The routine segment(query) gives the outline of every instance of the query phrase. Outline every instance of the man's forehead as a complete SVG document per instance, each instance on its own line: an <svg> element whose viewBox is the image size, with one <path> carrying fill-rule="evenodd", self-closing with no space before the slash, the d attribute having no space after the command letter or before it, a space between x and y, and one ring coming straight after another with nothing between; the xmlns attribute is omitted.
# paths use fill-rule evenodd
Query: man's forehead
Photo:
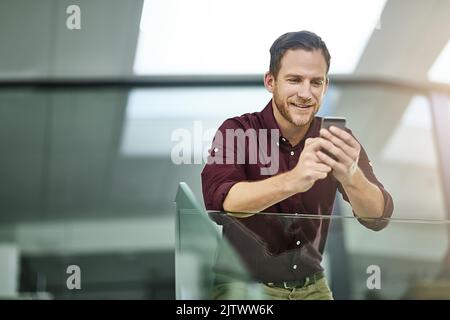
<svg viewBox="0 0 450 320"><path fill-rule="evenodd" d="M283 75L292 74L292 75L314 77L321 78L326 77L327 65L325 59L320 49L313 50L309 51L302 49L289 49L283 56L281 60L280 71Z"/></svg>

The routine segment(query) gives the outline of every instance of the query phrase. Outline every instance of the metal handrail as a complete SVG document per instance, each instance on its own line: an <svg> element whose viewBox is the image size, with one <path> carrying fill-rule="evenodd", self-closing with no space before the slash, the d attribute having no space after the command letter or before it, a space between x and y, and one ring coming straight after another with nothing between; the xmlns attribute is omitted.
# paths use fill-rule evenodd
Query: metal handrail
<svg viewBox="0 0 450 320"><path fill-rule="evenodd" d="M46 77L8 78L0 79L0 89L5 88L19 88L30 87L42 89L66 89L69 87L75 89L79 88L83 89L92 88L123 88L146 87L153 88L176 87L221 87L225 86L232 87L238 86L243 87L258 87L263 86L263 75L155 75L150 76L110 77ZM413 91L421 93L438 92L450 94L450 85L443 83L424 81L412 81L400 78L372 76L344 75L330 75L330 81L332 85L345 86L378 86Z"/></svg>

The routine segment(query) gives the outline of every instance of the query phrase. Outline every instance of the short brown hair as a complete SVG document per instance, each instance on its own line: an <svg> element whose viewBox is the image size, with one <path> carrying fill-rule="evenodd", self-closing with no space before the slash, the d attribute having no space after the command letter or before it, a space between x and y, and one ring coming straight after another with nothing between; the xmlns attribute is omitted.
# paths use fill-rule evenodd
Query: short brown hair
<svg viewBox="0 0 450 320"><path fill-rule="evenodd" d="M270 49L270 66L269 70L272 75L276 78L281 67L281 61L283 57L287 50L294 49L302 49L308 51L321 50L327 64L327 75L329 70L331 57L325 43L319 36L312 32L308 31L300 31L296 32L292 32L286 33L279 37L272 45Z"/></svg>

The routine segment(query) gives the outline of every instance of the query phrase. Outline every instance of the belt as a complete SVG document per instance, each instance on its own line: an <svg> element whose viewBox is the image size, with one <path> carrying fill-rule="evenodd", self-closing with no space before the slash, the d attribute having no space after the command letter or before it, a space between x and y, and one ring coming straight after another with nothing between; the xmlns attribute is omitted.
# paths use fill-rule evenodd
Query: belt
<svg viewBox="0 0 450 320"><path fill-rule="evenodd" d="M265 282L266 285L270 287L275 287L287 289L301 288L312 284L325 277L325 275L323 272L319 272L311 276L309 276L301 280L297 280L280 282Z"/></svg>

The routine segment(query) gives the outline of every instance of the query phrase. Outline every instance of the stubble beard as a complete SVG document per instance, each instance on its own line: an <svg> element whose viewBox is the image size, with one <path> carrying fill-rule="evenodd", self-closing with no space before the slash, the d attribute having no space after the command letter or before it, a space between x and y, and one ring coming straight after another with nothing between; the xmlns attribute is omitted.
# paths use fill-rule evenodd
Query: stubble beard
<svg viewBox="0 0 450 320"><path fill-rule="evenodd" d="M317 109L310 115L309 119L305 120L301 119L299 121L295 121L289 112L289 106L281 99L276 91L274 91L273 95L273 99L278 110L281 115L290 123L299 128L303 127L308 124L312 122L317 111ZM313 107L316 108L316 106Z"/></svg>

